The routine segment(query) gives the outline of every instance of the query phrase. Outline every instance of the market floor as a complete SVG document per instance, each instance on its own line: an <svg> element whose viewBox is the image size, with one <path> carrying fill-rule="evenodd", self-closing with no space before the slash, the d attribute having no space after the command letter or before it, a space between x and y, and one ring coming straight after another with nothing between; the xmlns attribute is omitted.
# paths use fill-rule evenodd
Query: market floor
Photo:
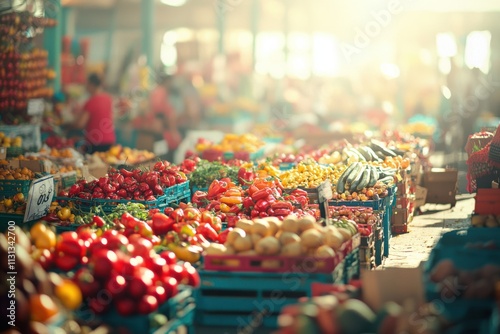
<svg viewBox="0 0 500 334"><path fill-rule="evenodd" d="M417 267L422 261L426 261L432 248L439 238L442 233L456 229L467 228L470 224L470 220L471 214L474 208L474 198L470 195L462 195L457 197L458 201L454 209L447 205L427 204L421 208L423 212L413 218L413 220L409 225L409 233L393 236L390 240L389 256L385 258L383 264L380 268L399 267Z"/></svg>

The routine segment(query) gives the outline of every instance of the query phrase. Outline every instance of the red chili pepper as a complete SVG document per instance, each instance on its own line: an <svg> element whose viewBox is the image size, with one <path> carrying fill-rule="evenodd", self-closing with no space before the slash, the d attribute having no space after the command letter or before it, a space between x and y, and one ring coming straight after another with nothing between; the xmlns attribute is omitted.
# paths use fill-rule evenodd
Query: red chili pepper
<svg viewBox="0 0 500 334"><path fill-rule="evenodd" d="M259 187L258 189L253 183L248 189L248 194L251 196L258 191L259 191Z"/></svg>
<svg viewBox="0 0 500 334"><path fill-rule="evenodd" d="M268 216L275 216L275 213L273 209L271 208L270 207L267 211Z"/></svg>
<svg viewBox="0 0 500 334"><path fill-rule="evenodd" d="M230 234L228 233L234 229L231 227L230 227L228 228L219 234L218 238L218 242L222 244L224 244L225 243L227 239L227 235Z"/></svg>
<svg viewBox="0 0 500 334"><path fill-rule="evenodd" d="M121 169L120 170L120 174L122 174L125 178L128 177L133 177L134 175L134 173L123 168Z"/></svg>
<svg viewBox="0 0 500 334"><path fill-rule="evenodd" d="M301 189L295 189L291 194L295 196L303 196L307 197L308 195L308 194L305 190Z"/></svg>
<svg viewBox="0 0 500 334"><path fill-rule="evenodd" d="M223 181L215 180L214 180L209 187L208 192L208 198L214 198L218 195L224 193L227 189L227 183Z"/></svg>
<svg viewBox="0 0 500 334"><path fill-rule="evenodd" d="M160 195L160 196L164 194L164 192L162 188L158 183L157 185L155 185L153 189L153 193L156 195Z"/></svg>
<svg viewBox="0 0 500 334"><path fill-rule="evenodd" d="M101 217L97 216L94 215L92 219L92 223L98 227L102 227L106 224L105 220Z"/></svg>
<svg viewBox="0 0 500 334"><path fill-rule="evenodd" d="M309 202L308 197L304 196L298 196L297 195L296 200L302 207L306 207L308 203Z"/></svg>
<svg viewBox="0 0 500 334"><path fill-rule="evenodd" d="M42 220L49 222L56 222L60 220L56 213L49 213L49 214L42 218Z"/></svg>
<svg viewBox="0 0 500 334"><path fill-rule="evenodd" d="M260 200L262 200L266 198L270 195L271 195L272 191L270 188L263 188L256 192L251 196L252 200L256 202Z"/></svg>
<svg viewBox="0 0 500 334"><path fill-rule="evenodd" d="M199 226L196 231L210 241L214 242L218 240L218 235L217 233L209 223L204 223Z"/></svg>

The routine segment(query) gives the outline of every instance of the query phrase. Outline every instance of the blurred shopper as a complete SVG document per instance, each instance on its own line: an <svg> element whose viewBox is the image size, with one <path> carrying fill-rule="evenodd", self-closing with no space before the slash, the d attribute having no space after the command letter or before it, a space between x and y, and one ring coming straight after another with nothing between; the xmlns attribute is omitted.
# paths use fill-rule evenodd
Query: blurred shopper
<svg viewBox="0 0 500 334"><path fill-rule="evenodd" d="M103 90L102 83L102 79L96 74L92 74L88 77L87 84L87 90L90 96L73 122L72 127L76 129L84 130L84 134L86 143L86 153L91 154L95 152L100 152L107 151L116 141L113 112L113 98Z"/></svg>

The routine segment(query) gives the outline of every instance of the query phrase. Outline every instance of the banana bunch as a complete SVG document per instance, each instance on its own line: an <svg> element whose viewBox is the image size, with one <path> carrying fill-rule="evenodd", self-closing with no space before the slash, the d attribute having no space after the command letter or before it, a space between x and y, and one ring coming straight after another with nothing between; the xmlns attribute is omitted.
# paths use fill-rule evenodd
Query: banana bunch
<svg viewBox="0 0 500 334"><path fill-rule="evenodd" d="M351 164L341 175L338 180L336 188L338 193L342 193L347 190L351 192L356 191L360 191L364 189L374 187L378 181L387 185L394 182L394 176L397 171L394 169L368 165L358 161Z"/></svg>

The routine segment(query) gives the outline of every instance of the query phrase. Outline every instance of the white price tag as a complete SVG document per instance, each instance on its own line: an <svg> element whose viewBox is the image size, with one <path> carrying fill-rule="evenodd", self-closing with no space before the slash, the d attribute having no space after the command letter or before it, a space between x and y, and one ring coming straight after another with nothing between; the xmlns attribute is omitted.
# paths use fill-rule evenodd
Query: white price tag
<svg viewBox="0 0 500 334"><path fill-rule="evenodd" d="M28 100L27 112L29 116L40 115L44 112L45 106L45 104L44 99L39 98L37 99L32 99Z"/></svg>
<svg viewBox="0 0 500 334"><path fill-rule="evenodd" d="M318 186L318 199L319 203L322 203L332 199L333 195L332 189L331 185L330 180L326 180Z"/></svg>
<svg viewBox="0 0 500 334"><path fill-rule="evenodd" d="M47 175L47 176L34 180L31 185L27 201L27 205L25 214L24 219L25 222L35 220L43 217L48 214L49 210L54 194L54 180L52 175Z"/></svg>

